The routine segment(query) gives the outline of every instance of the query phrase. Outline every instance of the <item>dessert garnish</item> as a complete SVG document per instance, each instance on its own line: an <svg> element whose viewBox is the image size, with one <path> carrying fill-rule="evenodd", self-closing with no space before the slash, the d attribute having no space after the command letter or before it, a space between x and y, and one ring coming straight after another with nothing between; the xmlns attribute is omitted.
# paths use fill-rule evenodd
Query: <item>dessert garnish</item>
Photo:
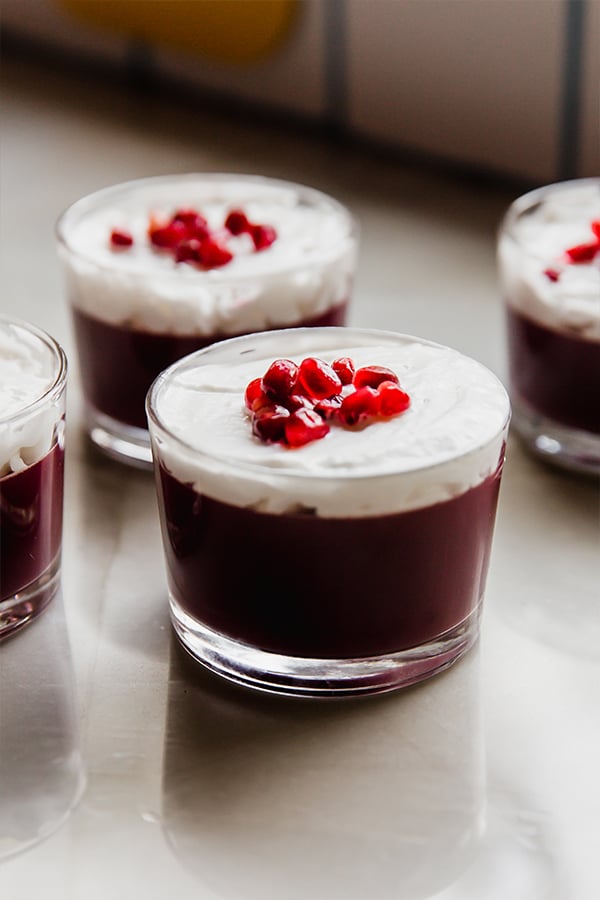
<svg viewBox="0 0 600 900"><path fill-rule="evenodd" d="M251 222L244 211L240 209L234 209L228 212L223 223L223 227L211 230L205 217L194 208L181 208L176 210L169 219L159 219L153 215L150 216L147 234L150 244L154 250L170 254L176 263L184 263L191 264L203 269L210 269L224 266L234 258L234 252L227 245L229 238L247 234L252 242L253 252L260 252L271 246L277 238L277 232L271 225ZM115 250L123 250L134 246L134 238L127 230L115 228L111 231L109 241L110 247Z"/></svg>
<svg viewBox="0 0 600 900"><path fill-rule="evenodd" d="M591 230L594 236L592 240L578 244L564 250L564 262L567 264L581 264L593 261L600 252L600 220L593 220L590 225ZM561 273L561 269L556 267L548 267L543 273L550 281L555 282L559 280Z"/></svg>
<svg viewBox="0 0 600 900"><path fill-rule="evenodd" d="M129 232L117 229L112 229L110 236L110 242L112 247L121 248L129 247L133 245L133 237Z"/></svg>
<svg viewBox="0 0 600 900"><path fill-rule="evenodd" d="M348 428L365 426L375 421L390 419L404 412L410 405L410 396L400 387L398 375L388 367L373 365L356 368L350 357L340 357L330 364L316 357L307 357L298 364L290 359L275 359L263 375L250 381L245 390L244 403L251 420L253 434L264 442L295 448L325 437L333 425Z"/></svg>
<svg viewBox="0 0 600 900"><path fill-rule="evenodd" d="M550 267L544 270L544 274L551 282L556 282L560 279L560 270Z"/></svg>

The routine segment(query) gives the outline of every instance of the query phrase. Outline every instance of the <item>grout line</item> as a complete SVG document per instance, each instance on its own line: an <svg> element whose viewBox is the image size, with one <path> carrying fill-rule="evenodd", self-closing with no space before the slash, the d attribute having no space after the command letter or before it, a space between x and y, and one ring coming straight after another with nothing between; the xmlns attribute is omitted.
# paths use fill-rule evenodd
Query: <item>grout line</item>
<svg viewBox="0 0 600 900"><path fill-rule="evenodd" d="M566 0L564 25L565 37L563 64L562 94L558 138L558 176L561 181L576 177L578 172L581 130L581 105L586 9L588 0Z"/></svg>
<svg viewBox="0 0 600 900"><path fill-rule="evenodd" d="M327 0L322 6L325 45L324 50L324 77L325 111L326 120L334 132L343 131L348 124L347 18L346 13L346 0Z"/></svg>

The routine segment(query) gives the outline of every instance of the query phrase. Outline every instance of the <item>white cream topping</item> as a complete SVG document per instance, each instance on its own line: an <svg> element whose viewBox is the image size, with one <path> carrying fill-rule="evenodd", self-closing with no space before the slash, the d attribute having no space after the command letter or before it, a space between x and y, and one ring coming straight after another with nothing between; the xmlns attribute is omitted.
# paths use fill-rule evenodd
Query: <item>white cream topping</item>
<svg viewBox="0 0 600 900"><path fill-rule="evenodd" d="M493 374L478 363L450 349L408 337L350 329L301 329L278 333L277 339L253 344L256 352L221 361L206 353L195 356L196 364L176 367L158 381L154 391L155 409L161 425L187 446L163 435L154 448L169 472L198 491L228 503L276 513L297 508L315 509L320 516L371 516L421 507L452 498L476 485L496 470L501 457L509 410L508 394ZM263 374L272 360L282 356L298 361L311 354L330 362L338 356L350 356L358 366L372 364L392 367L411 398L410 409L391 420L374 422L359 430L333 426L326 437L295 450L262 442L252 434L249 418L243 408L243 391L250 380ZM228 343L250 348L252 344L245 339ZM151 422L151 436L157 436Z"/></svg>
<svg viewBox="0 0 600 900"><path fill-rule="evenodd" d="M74 204L59 221L60 249L70 300L79 310L105 321L157 332L206 335L229 334L286 326L320 315L349 299L355 262L356 236L352 217L340 204L320 192L276 180L238 176L189 175L143 179L96 193ZM179 207L194 208L207 218L210 229L220 231L235 258L224 266L206 271L185 263L176 263L170 254L155 250L146 237L150 214L164 221ZM253 222L274 226L278 238L269 248L256 252L249 235L230 236L222 227L228 211L241 207ZM113 228L129 231L135 240L132 248L112 250L108 239Z"/></svg>
<svg viewBox="0 0 600 900"><path fill-rule="evenodd" d="M511 220L510 230L501 230L498 251L500 275L507 302L517 310L543 325L587 340L600 341L600 253L592 261L574 264L567 261L564 253L568 248L595 240L590 224L600 219L600 182L586 180L563 187L559 185L555 191L548 189L542 202L530 213ZM548 269L554 269L560 276L554 282L544 272Z"/></svg>
<svg viewBox="0 0 600 900"><path fill-rule="evenodd" d="M22 470L44 456L54 441L57 423L63 413L55 404L44 404L39 407L31 406L53 386L57 372L57 358L49 347L23 327L0 319L0 477Z"/></svg>

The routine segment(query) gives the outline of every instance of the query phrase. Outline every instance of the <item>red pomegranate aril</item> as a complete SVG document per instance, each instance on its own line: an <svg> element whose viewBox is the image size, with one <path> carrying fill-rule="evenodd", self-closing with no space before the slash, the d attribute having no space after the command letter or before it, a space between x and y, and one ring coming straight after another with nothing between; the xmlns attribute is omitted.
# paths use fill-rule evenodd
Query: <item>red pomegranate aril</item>
<svg viewBox="0 0 600 900"><path fill-rule="evenodd" d="M285 441L291 447L299 447L316 440L323 438L330 430L328 425L323 420L319 414L313 410L307 409L299 409L289 415L284 424L285 434Z"/></svg>
<svg viewBox="0 0 600 900"><path fill-rule="evenodd" d="M110 242L113 247L125 248L133 246L134 241L132 235L126 231L118 229L113 229L110 235Z"/></svg>
<svg viewBox="0 0 600 900"><path fill-rule="evenodd" d="M280 405L274 405L270 408L266 407L253 416L252 425L253 433L258 437L264 441L271 442L278 442L284 440L285 436L285 424L290 415L289 411Z"/></svg>
<svg viewBox="0 0 600 900"><path fill-rule="evenodd" d="M382 382L387 381L399 382L398 377L394 371L387 367L372 365L359 368L355 372L353 378L353 383L356 388L369 387L376 389Z"/></svg>
<svg viewBox="0 0 600 900"><path fill-rule="evenodd" d="M333 419L337 416L343 400L342 393L333 397L318 401L314 407L314 410L326 421Z"/></svg>
<svg viewBox="0 0 600 900"><path fill-rule="evenodd" d="M175 249L175 258L177 262L201 263L201 242L195 238L190 238L182 241Z"/></svg>
<svg viewBox="0 0 600 900"><path fill-rule="evenodd" d="M289 395L285 402L285 406L292 412L302 408L309 409L314 409L314 402L309 398L302 394L295 393Z"/></svg>
<svg viewBox="0 0 600 900"><path fill-rule="evenodd" d="M249 224L250 224L246 215L242 210L231 210L225 220L225 227L232 235L237 236L249 230Z"/></svg>
<svg viewBox="0 0 600 900"><path fill-rule="evenodd" d="M209 239L212 236L207 224L201 221L197 221L196 223L188 227L188 236L202 241Z"/></svg>
<svg viewBox="0 0 600 900"><path fill-rule="evenodd" d="M385 418L389 418L397 415L406 410L410 404L410 399L408 394L401 389L397 383L391 381L381 382L377 390L378 396L379 415Z"/></svg>
<svg viewBox="0 0 600 900"><path fill-rule="evenodd" d="M364 424L370 419L378 415L379 411L379 397L377 391L369 386L364 386L347 395L343 400L338 413L338 417L342 424L349 426L354 426L360 424Z"/></svg>
<svg viewBox="0 0 600 900"><path fill-rule="evenodd" d="M330 426L364 426L374 421L391 418L405 411L410 405L410 397L400 386L395 371L383 366L367 366L353 372L355 378L377 382L377 388L367 384L357 386L349 381L343 385L341 378L349 378L354 368L353 360L346 357L339 358L330 365L317 357L306 357L298 365L290 359L280 358L273 361L263 376L255 378L247 385L244 396L245 405L252 413L252 428L254 435L267 442L278 442L289 447L298 447L324 437L330 430ZM340 374L332 367L335 363Z"/></svg>
<svg viewBox="0 0 600 900"><path fill-rule="evenodd" d="M173 249L183 240L187 238L187 230L185 225L181 222L172 222L166 225L155 227L151 226L148 233L151 243L155 246L162 249Z"/></svg>
<svg viewBox="0 0 600 900"><path fill-rule="evenodd" d="M214 268L222 266L231 261L233 255L228 249L212 239L208 239L201 242L200 255L200 260L203 265L208 268Z"/></svg>
<svg viewBox="0 0 600 900"><path fill-rule="evenodd" d="M543 273L550 281L555 282L559 281L560 275L560 271L556 269L552 268L547 268Z"/></svg>
<svg viewBox="0 0 600 900"><path fill-rule="evenodd" d="M194 229L200 226L207 228L207 221L197 210L189 208L191 209L178 209L174 214L171 221L174 222L181 222L189 229Z"/></svg>
<svg viewBox="0 0 600 900"><path fill-rule="evenodd" d="M272 245L277 238L277 234L274 228L268 225L250 225L249 230L256 250L259 251L266 249Z"/></svg>
<svg viewBox="0 0 600 900"><path fill-rule="evenodd" d="M568 249L565 252L570 261L575 264L588 262L591 261L600 250L600 239L592 242L579 244Z"/></svg>
<svg viewBox="0 0 600 900"><path fill-rule="evenodd" d="M296 384L298 373L298 366L292 361L288 359L277 359L270 365L262 379L262 387L265 392L274 398L279 400L284 403L293 391Z"/></svg>
<svg viewBox="0 0 600 900"><path fill-rule="evenodd" d="M600 239L600 220L596 220L591 222L591 229L595 236Z"/></svg>
<svg viewBox="0 0 600 900"><path fill-rule="evenodd" d="M264 400L267 403L269 399L264 391L262 387L262 378L258 377L250 381L245 390L244 398L244 402L247 409L253 410L256 402Z"/></svg>
<svg viewBox="0 0 600 900"><path fill-rule="evenodd" d="M355 368L353 360L348 357L342 357L332 361L332 367L340 379L342 385L351 384L354 376Z"/></svg>
<svg viewBox="0 0 600 900"><path fill-rule="evenodd" d="M342 383L339 377L329 364L317 358L307 357L300 364L298 374L298 384L304 394L314 399L319 400L334 396L340 393L342 388Z"/></svg>

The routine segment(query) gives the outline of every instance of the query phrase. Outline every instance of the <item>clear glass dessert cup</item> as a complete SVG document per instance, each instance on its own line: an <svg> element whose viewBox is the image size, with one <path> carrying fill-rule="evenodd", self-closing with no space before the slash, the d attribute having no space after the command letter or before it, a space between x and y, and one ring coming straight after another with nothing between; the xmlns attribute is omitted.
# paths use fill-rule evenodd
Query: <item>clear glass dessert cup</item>
<svg viewBox="0 0 600 900"><path fill-rule="evenodd" d="M173 626L184 648L203 665L229 679L261 690L300 696L329 696L380 693L420 681L448 667L470 648L478 636L510 410L507 393L496 377L479 363L440 345L392 332L336 327L282 330L230 339L188 356L160 374L148 394L147 406ZM410 409L393 419L373 422L364 427L334 429L321 441L293 448L263 442L254 435L244 404L244 386L277 359L300 360L312 355L330 362L341 354L380 366L382 358L398 360L395 369L411 398Z"/></svg>
<svg viewBox="0 0 600 900"><path fill-rule="evenodd" d="M522 441L537 457L564 468L594 475L600 474L600 178L586 178L548 185L529 192L515 200L508 209L500 225L498 239L498 269L505 305L509 387L513 411L513 426Z"/></svg>
<svg viewBox="0 0 600 900"><path fill-rule="evenodd" d="M31 324L0 315L0 637L6 636L29 622L47 606L59 587L62 536L65 406L67 363L63 350L52 337Z"/></svg>
<svg viewBox="0 0 600 900"><path fill-rule="evenodd" d="M144 398L155 376L178 359L222 339L248 333L291 326L345 325L354 274L359 226L349 211L334 198L304 185L254 175L191 173L144 178L112 186L79 199L62 214L56 225L57 242L73 324L89 437L107 455L140 468L152 468ZM180 210L197 212L206 218L211 235L234 255L226 264L201 264L198 259L178 260L179 245L158 246L156 234ZM237 234L223 226L228 213L236 208L248 215L248 229ZM275 228L276 237L270 245L257 249L250 223ZM173 228L162 238L170 243ZM187 253L192 244L186 239Z"/></svg>

